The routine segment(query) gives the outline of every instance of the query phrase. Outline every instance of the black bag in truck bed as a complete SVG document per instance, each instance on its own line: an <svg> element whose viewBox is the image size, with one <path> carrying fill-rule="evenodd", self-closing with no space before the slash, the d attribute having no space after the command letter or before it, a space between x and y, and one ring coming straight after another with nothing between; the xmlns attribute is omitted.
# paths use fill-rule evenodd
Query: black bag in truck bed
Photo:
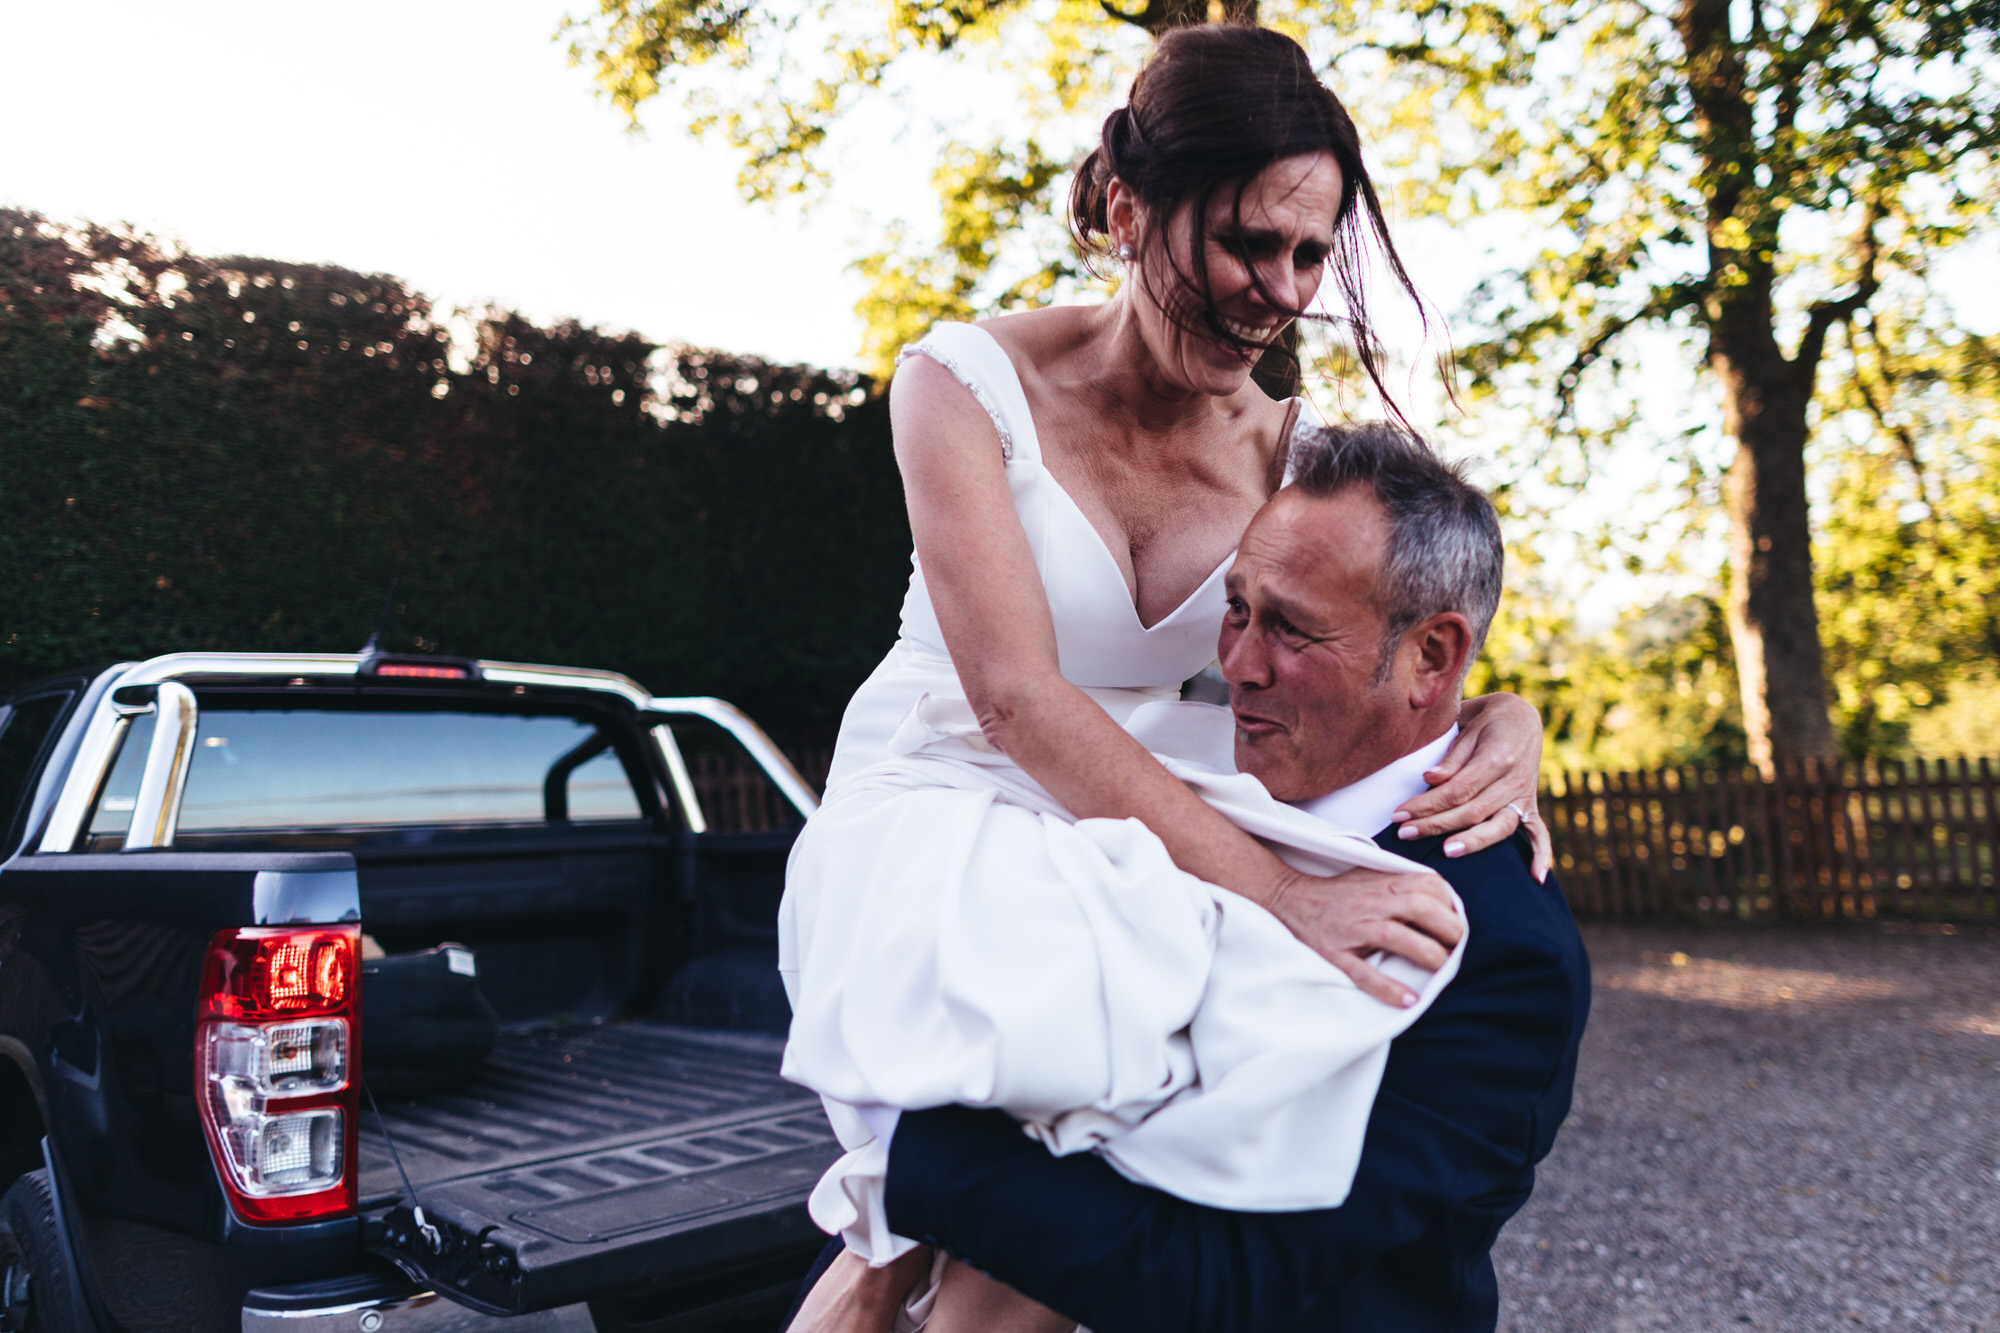
<svg viewBox="0 0 2000 1333"><path fill-rule="evenodd" d="M418 1279L490 1313L517 1313L566 1305L642 1279L663 1288L779 1252L807 1256L825 1242L804 1211L810 1188L840 1152L816 1097L778 1077L782 1040L638 1022L508 1032L478 1074L448 1091L363 1112L361 1195L369 1246ZM419 1229L389 1143L413 1184L436 1245Z"/></svg>

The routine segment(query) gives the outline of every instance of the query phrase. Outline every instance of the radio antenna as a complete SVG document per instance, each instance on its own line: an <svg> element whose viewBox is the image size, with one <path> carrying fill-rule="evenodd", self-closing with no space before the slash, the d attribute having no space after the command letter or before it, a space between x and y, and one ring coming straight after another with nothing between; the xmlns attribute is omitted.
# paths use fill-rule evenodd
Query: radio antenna
<svg viewBox="0 0 2000 1333"><path fill-rule="evenodd" d="M359 652L364 658L378 655L382 650L381 645L387 631L394 605L395 596L400 580L400 574L390 580L376 628Z"/></svg>

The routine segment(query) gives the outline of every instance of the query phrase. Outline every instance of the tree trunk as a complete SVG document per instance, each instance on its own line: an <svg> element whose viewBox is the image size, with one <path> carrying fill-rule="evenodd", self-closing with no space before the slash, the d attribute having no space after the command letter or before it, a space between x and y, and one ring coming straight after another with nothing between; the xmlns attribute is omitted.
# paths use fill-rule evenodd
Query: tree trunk
<svg viewBox="0 0 2000 1333"><path fill-rule="evenodd" d="M1752 763L1769 776L1776 763L1794 758L1835 758L1839 749L1828 711L1824 663L1816 613L1804 455L1810 389L1796 386L1796 368L1779 355L1766 325L1771 359L1733 356L1718 329L1709 360L1722 382L1725 428L1738 444L1726 484L1731 533L1732 580L1728 608Z"/></svg>
<svg viewBox="0 0 2000 1333"><path fill-rule="evenodd" d="M1746 66L1731 33L1731 0L1683 0L1675 19L1688 58L1685 73L1696 114L1707 199L1705 226L1711 287L1707 304L1708 362L1722 384L1724 427L1738 448L1727 478L1733 573L1728 611L1751 759L1767 776L1785 759L1836 757L1815 604L1804 459L1816 367L1831 313L1817 311L1795 357L1787 359L1776 340L1773 294L1780 214L1755 189L1759 150L1754 110L1746 91Z"/></svg>

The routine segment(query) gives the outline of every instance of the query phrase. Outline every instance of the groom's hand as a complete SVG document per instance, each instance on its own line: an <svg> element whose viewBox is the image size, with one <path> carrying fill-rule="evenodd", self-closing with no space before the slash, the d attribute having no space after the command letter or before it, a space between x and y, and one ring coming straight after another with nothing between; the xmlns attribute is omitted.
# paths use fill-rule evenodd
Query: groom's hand
<svg viewBox="0 0 2000 1333"><path fill-rule="evenodd" d="M1417 1002L1417 994L1365 961L1377 951L1398 955L1431 972L1441 967L1465 930L1445 881L1432 871L1389 872L1355 868L1331 879L1294 872L1265 904L1300 940L1346 974L1362 991L1391 1006L1407 1007Z"/></svg>

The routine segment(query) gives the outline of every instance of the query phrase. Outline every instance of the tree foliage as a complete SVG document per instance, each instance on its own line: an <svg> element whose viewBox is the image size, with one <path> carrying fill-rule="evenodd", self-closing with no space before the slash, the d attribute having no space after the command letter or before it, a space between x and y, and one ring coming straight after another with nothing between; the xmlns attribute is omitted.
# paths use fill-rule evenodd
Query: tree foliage
<svg viewBox="0 0 2000 1333"><path fill-rule="evenodd" d="M1588 5L1430 6L1416 23L1390 21L1370 45L1390 55L1411 89L1472 105L1468 120L1492 125L1459 160L1440 156L1443 205L1478 206L1481 190L1555 224L1560 241L1494 291L1490 337L1467 350L1482 372L1524 366L1552 400L1557 428L1574 428L1578 388L1594 363L1615 356L1629 330L1666 323L1685 328L1718 389L1723 429L1735 446L1727 487L1732 549L1729 614L1753 759L1834 750L1814 585L1805 461L1829 339L1864 312L1886 308L1920 290L1935 252L1982 226L1994 200L1993 154L2000 141L2000 95L1993 80L2000 11L1988 2L1924 5L1885 0L1814 4L1685 0L1670 7L1629 0Z"/></svg>
<svg viewBox="0 0 2000 1333"><path fill-rule="evenodd" d="M979 150L953 145L934 174L933 184L942 206L942 242L934 253L908 243L905 230L893 229L885 248L856 261L869 285L857 308L866 325L860 360L883 377L892 371L896 352L941 321L968 321L996 311L1029 308L1046 303L1062 284L1082 276L1067 249L1058 250L1022 276L994 291L986 283L1010 234L1030 223L1055 181L1065 174L1067 164L1050 159L1032 138L1017 152L1000 146Z"/></svg>
<svg viewBox="0 0 2000 1333"><path fill-rule="evenodd" d="M1944 343L1877 320L1849 331L1854 372L1838 385L1825 430L1831 495L1818 549L1823 613L1836 709L1850 753L1891 752L1907 748L1920 729L1927 744L1961 752L1976 743L1967 728L1921 728L1924 716L1990 698L2000 678L2000 351L1990 340L1968 337Z"/></svg>
<svg viewBox="0 0 2000 1333"><path fill-rule="evenodd" d="M856 377L691 349L667 354L644 339L565 323L546 328L497 310L477 317L473 344L456 352L437 312L394 278L245 258L205 259L102 228L58 228L28 213L0 213L0 578L8 590L0 632L0 686L60 668L184 649L351 650L368 637L390 579L401 578L390 643L397 649L619 668L663 693L721 693L788 733L822 733L892 639L910 543L882 405Z"/></svg>
<svg viewBox="0 0 2000 1333"><path fill-rule="evenodd" d="M1545 772L1635 771L1673 765L1742 766L1748 755L1725 615L1717 599L1696 594L1625 612L1609 629L1595 635L1577 635L1565 609L1528 588L1515 588L1489 635L1488 646L1467 682L1470 691L1508 690L1536 700L1546 719Z"/></svg>

